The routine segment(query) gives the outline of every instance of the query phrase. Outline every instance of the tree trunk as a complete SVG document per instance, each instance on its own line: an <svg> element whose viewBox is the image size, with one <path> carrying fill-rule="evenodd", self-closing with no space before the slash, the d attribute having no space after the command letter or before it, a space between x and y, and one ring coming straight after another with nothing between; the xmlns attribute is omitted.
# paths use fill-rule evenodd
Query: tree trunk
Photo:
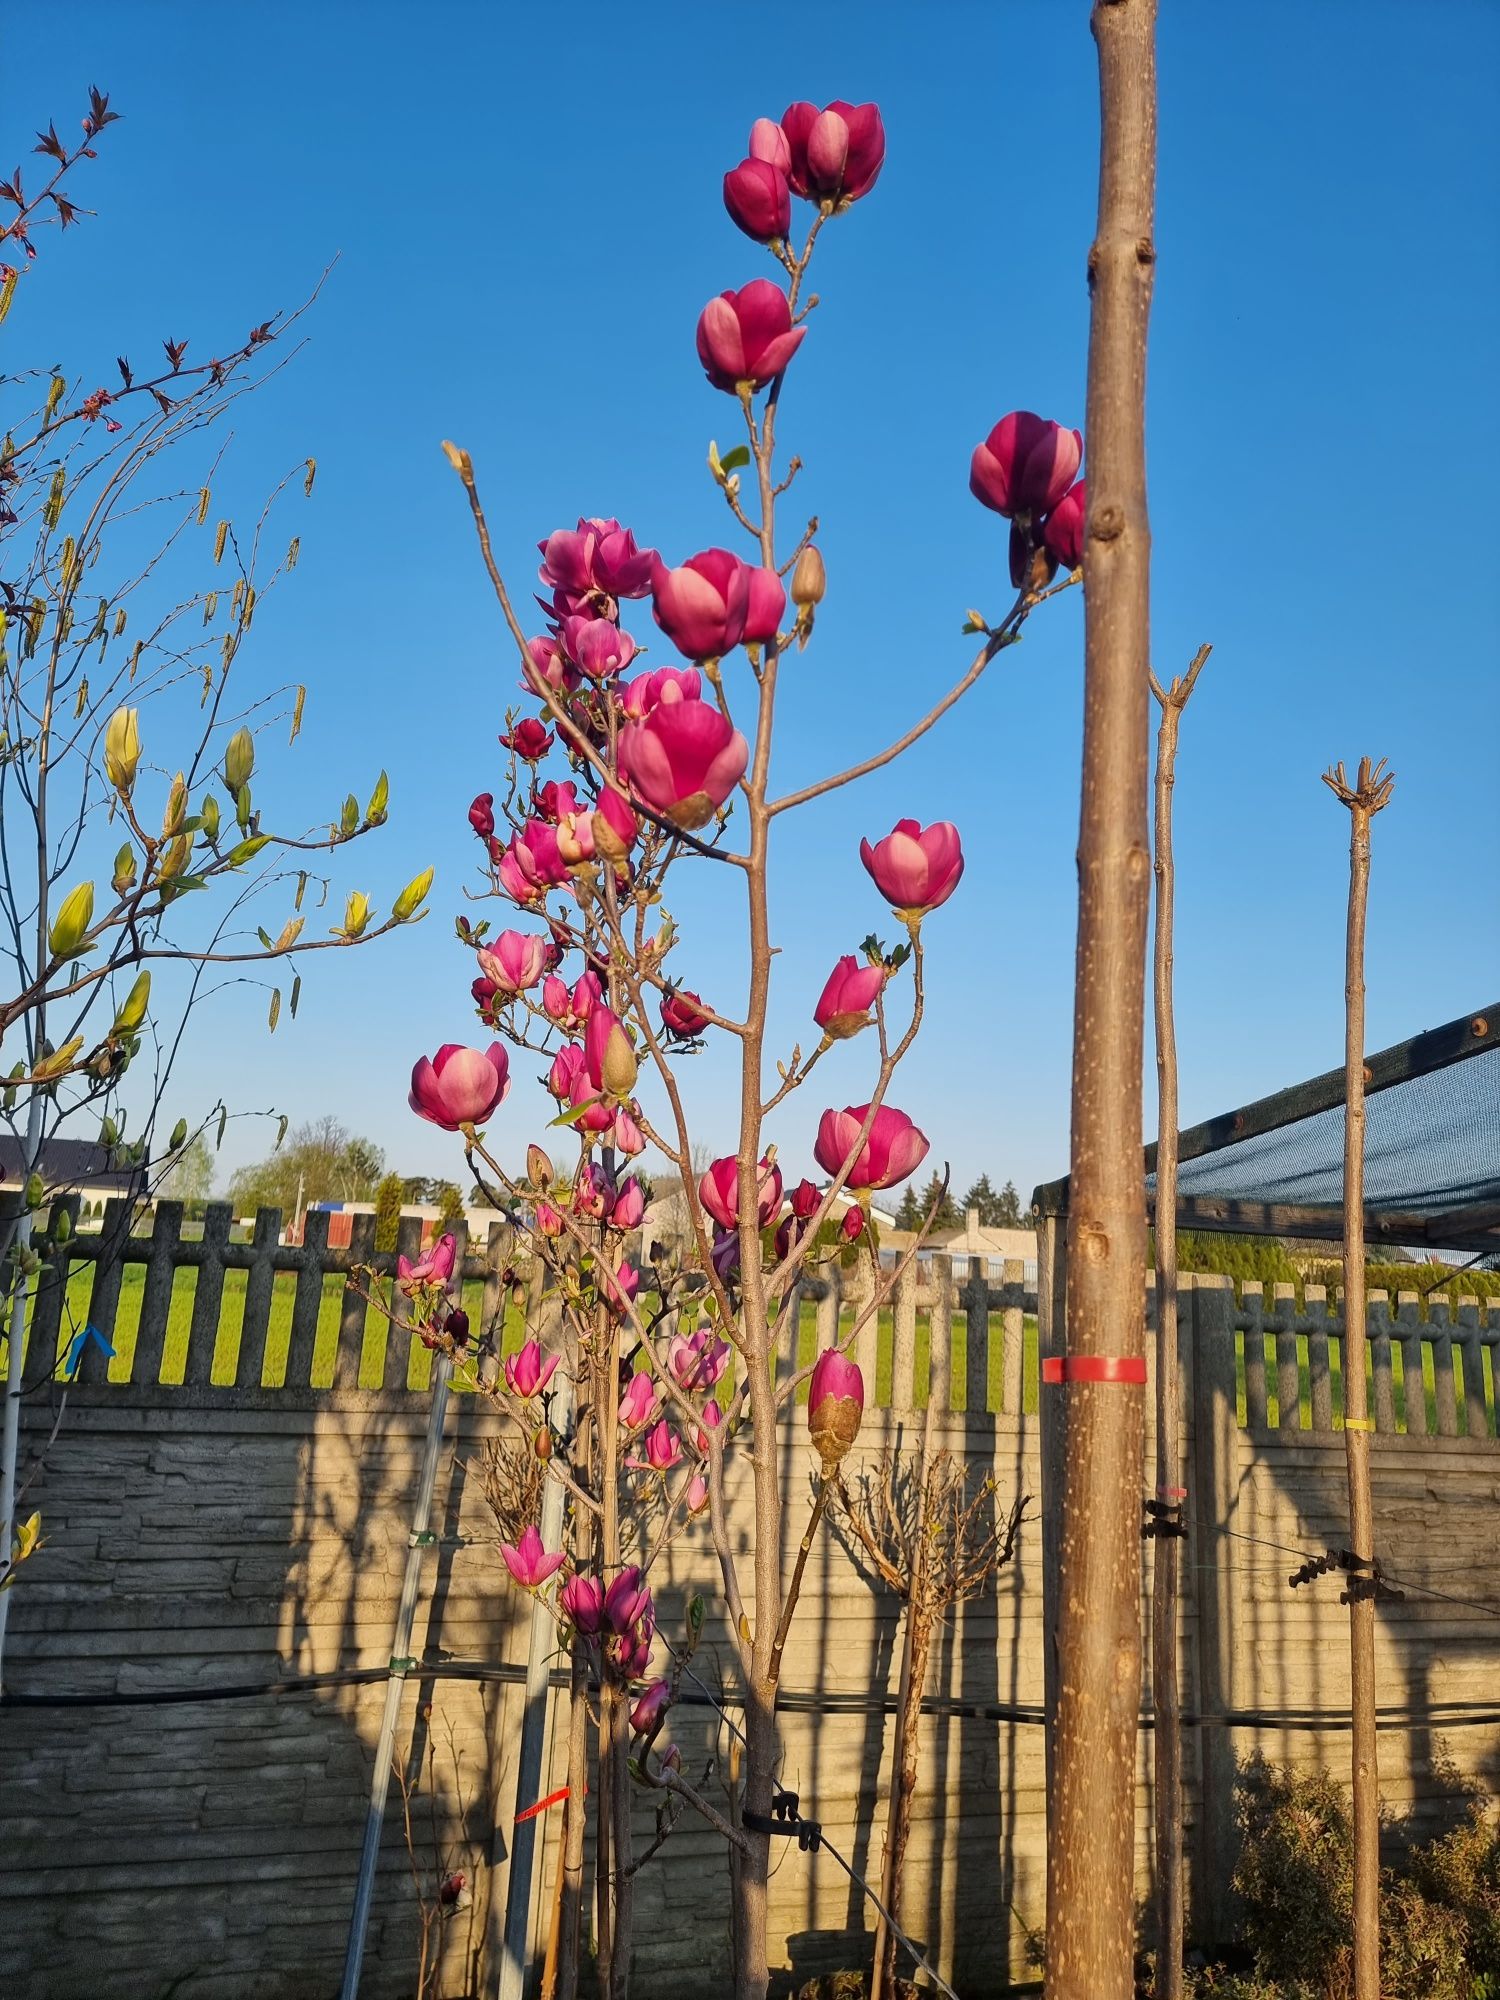
<svg viewBox="0 0 1500 2000"><path fill-rule="evenodd" d="M1375 1586L1372 1570L1374 1547L1369 1461L1370 1420L1366 1392L1366 1316L1363 1194L1365 1118L1364 1060L1365 1016L1364 954L1372 816L1387 802L1393 780L1361 761L1357 791L1345 786L1342 766L1326 780L1351 813L1350 871L1346 939L1346 1123L1344 1169L1344 1427L1352 1552L1367 1566L1348 1578L1351 1654L1352 1781L1354 1848L1353 1940L1354 1948L1354 2000L1379 2000L1379 1799L1374 1658Z"/></svg>
<svg viewBox="0 0 1500 2000"><path fill-rule="evenodd" d="M733 1915L735 2000L765 2000L769 1978L767 1920L769 1837L746 1829L744 1835L749 1851L741 1856L733 1877L735 1901ZM754 1681L746 1693L743 1809L764 1814L771 1806L777 1750L775 1687Z"/></svg>
<svg viewBox="0 0 1500 2000"><path fill-rule="evenodd" d="M587 1663L581 1646L575 1644L572 1659L568 1737L567 1781L569 1789L564 1821L564 1849L561 1861L562 1896L561 1901L556 2000L577 2000L581 1948L588 1753Z"/></svg>
<svg viewBox="0 0 1500 2000"><path fill-rule="evenodd" d="M1141 1158L1145 951L1150 872L1146 817L1149 757L1149 538L1144 459L1145 360L1152 283L1156 116L1153 0L1102 0L1092 15L1100 68L1102 132L1098 230L1089 259L1092 304L1087 403L1088 497L1085 537L1085 708L1079 858L1080 889L1073 1071L1067 1358L1068 1444L1060 1558L1060 1659L1053 1838L1048 1861L1047 1990L1053 2000L1131 2000L1133 1977L1135 1746L1140 1685L1140 1504L1143 1446L1145 1211Z"/></svg>
<svg viewBox="0 0 1500 2000"><path fill-rule="evenodd" d="M1173 986L1175 890L1172 806L1180 717L1210 650L1202 647L1183 682L1174 678L1169 692L1151 681L1161 705L1155 780L1155 856L1154 1010L1158 1087L1158 1135L1156 1173L1156 1492L1161 1530L1154 1541L1152 1615L1152 1676L1157 1964L1154 2000L1183 2000L1184 1915L1180 1710L1177 1652L1179 1593L1178 1537L1169 1531L1182 1521L1181 1410L1178 1359L1177 1183L1179 1098Z"/></svg>

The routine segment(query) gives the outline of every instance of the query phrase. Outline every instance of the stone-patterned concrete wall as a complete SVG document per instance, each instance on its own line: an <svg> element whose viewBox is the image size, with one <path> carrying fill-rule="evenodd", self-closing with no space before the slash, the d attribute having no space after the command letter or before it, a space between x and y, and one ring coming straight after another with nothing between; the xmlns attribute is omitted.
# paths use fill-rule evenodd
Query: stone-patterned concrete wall
<svg viewBox="0 0 1500 2000"><path fill-rule="evenodd" d="M17 1587L9 1679L13 1691L179 1689L387 1663L425 1417L422 1399L394 1394L133 1386L76 1390L34 1489L50 1540ZM324 2000L336 1993L383 1689L130 1708L0 1710L0 1990L36 2000L156 2000L178 1979L184 2000ZM1200 1415L1183 1637L1187 1705L1336 1711L1347 1698L1347 1625L1335 1576L1290 1592L1296 1550L1341 1541L1343 1445L1337 1434L1236 1429L1232 1332L1220 1300L1213 1368L1189 1384L1188 1409ZM1023 1975L1045 1911L1044 1732L1034 1724L949 1714L928 1717L906 1895L907 1922L968 2000ZM878 1875L891 1722L853 1705L897 1685L896 1613L828 1535L817 1543L787 1658L784 1779L861 1873ZM444 1927L443 1993L489 1992L490 1871L514 1816L516 1689L413 1675L399 1738L409 1769L436 1745L437 1824L446 1859L474 1880L474 1902ZM1441 1798L1440 1745L1483 1784L1500 1778L1500 1729L1455 1726L1443 1705L1496 1696L1500 1618L1416 1594L1380 1610L1380 1700L1421 1714L1381 1739L1386 1796L1430 1812ZM1477 1434L1373 1438L1378 1543L1397 1572L1493 1605L1500 1450ZM526 1642L471 1465L492 1418L461 1396L452 1404L413 1652L430 1661L517 1662ZM727 1990L728 1865L716 1836L687 1820L638 1880L639 1991L655 2000L704 2000ZM1043 1703L1041 1549L1035 1517L991 1596L961 1608L936 1645L929 1693L959 1706ZM835 1862L787 1845L774 1874L772 1928L788 1978L851 1962L863 1946L867 1911ZM1200 1810L1197 1752L1205 1753L1220 1806L1225 1772L1251 1749L1342 1766L1348 1737L1283 1728L1194 1729L1188 1759L1189 1854L1208 1893L1224 1875L1225 1815ZM364 1992L376 2000L413 1993L416 1941L413 1893L393 1795ZM1032 1417L949 1414L941 1440L996 1477L999 1500L1039 1489L1039 1425ZM657 1585L664 1624L680 1621L690 1591L714 1586L705 1529L673 1545ZM789 1568L812 1466L800 1422L788 1421L783 1442ZM695 1776L714 1752L711 1711L678 1710L672 1726ZM910 1409L869 1413L862 1450L914 1435ZM1149 1735L1142 1732L1138 1887L1147 1891ZM711 1625L700 1669L729 1657ZM559 1815L550 1814L542 1880L549 1881ZM752 1523L737 1498L733 1533L748 1547ZM28 1411L27 1447L45 1443L47 1424ZM543 1788L560 1783L557 1745Z"/></svg>

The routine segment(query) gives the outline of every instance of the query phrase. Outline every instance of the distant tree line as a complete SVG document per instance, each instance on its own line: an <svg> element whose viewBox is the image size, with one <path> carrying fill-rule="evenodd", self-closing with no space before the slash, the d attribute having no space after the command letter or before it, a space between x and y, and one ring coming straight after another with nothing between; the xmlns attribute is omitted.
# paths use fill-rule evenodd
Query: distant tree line
<svg viewBox="0 0 1500 2000"><path fill-rule="evenodd" d="M944 1189L941 1173L935 1171L920 1191L909 1183L896 1214L897 1227L917 1231L931 1213L931 1233L941 1234L961 1227L968 1210L977 1210L981 1228L1020 1228L1029 1226L1029 1218L1024 1212L1014 1183L1008 1179L997 1193L987 1172L979 1176L959 1200L950 1189Z"/></svg>

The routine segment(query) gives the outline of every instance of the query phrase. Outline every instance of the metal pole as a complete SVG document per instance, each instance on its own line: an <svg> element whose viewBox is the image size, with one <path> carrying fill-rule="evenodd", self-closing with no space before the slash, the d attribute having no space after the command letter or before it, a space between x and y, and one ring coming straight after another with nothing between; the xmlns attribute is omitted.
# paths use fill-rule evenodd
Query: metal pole
<svg viewBox="0 0 1500 2000"><path fill-rule="evenodd" d="M441 1452L451 1369L450 1356L439 1352L434 1361L431 1404L410 1535L402 1592L392 1642L391 1666L377 1748L340 1996L340 2000L356 2000L372 1903L397 1722L410 1660L408 1656L439 1457Z"/></svg>
<svg viewBox="0 0 1500 2000"><path fill-rule="evenodd" d="M15 1528L15 1499L19 1467L19 1437L27 1320L32 1287L18 1260L31 1245L32 1215L26 1204L27 1188L40 1157L44 1111L43 1094L37 1089L28 1103L26 1132L21 1155L19 1209L10 1243L17 1258L8 1321L8 1362L0 1452L0 1577L9 1571ZM0 1687L3 1683L4 1645L13 1590L0 1588Z"/></svg>
<svg viewBox="0 0 1500 2000"><path fill-rule="evenodd" d="M557 1643L556 1620L539 1597L534 1597L530 1623L521 1738L517 1772L515 1810L523 1810L539 1797L550 1691L550 1670ZM506 1870L506 1916L496 2000L521 2000L531 1953L532 1884L539 1819L532 1818L514 1826ZM543 1493L539 1530L544 1547L551 1551L560 1545L565 1497L562 1481L549 1477ZM566 1431L572 1412L572 1379L561 1375L548 1420L555 1431ZM569 1801L569 1810L581 1810L581 1802Z"/></svg>

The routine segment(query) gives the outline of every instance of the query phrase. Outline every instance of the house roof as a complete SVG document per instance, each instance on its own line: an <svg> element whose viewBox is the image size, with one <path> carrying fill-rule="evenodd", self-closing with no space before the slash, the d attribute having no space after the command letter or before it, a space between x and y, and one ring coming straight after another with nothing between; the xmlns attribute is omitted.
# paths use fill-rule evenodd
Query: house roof
<svg viewBox="0 0 1500 2000"><path fill-rule="evenodd" d="M139 1195L146 1183L145 1166L119 1167L114 1162L110 1150L90 1141L56 1138L44 1142L36 1169L48 1190L75 1190L98 1194ZM0 1183L19 1187L23 1178L23 1150L20 1141L8 1136L0 1136Z"/></svg>

